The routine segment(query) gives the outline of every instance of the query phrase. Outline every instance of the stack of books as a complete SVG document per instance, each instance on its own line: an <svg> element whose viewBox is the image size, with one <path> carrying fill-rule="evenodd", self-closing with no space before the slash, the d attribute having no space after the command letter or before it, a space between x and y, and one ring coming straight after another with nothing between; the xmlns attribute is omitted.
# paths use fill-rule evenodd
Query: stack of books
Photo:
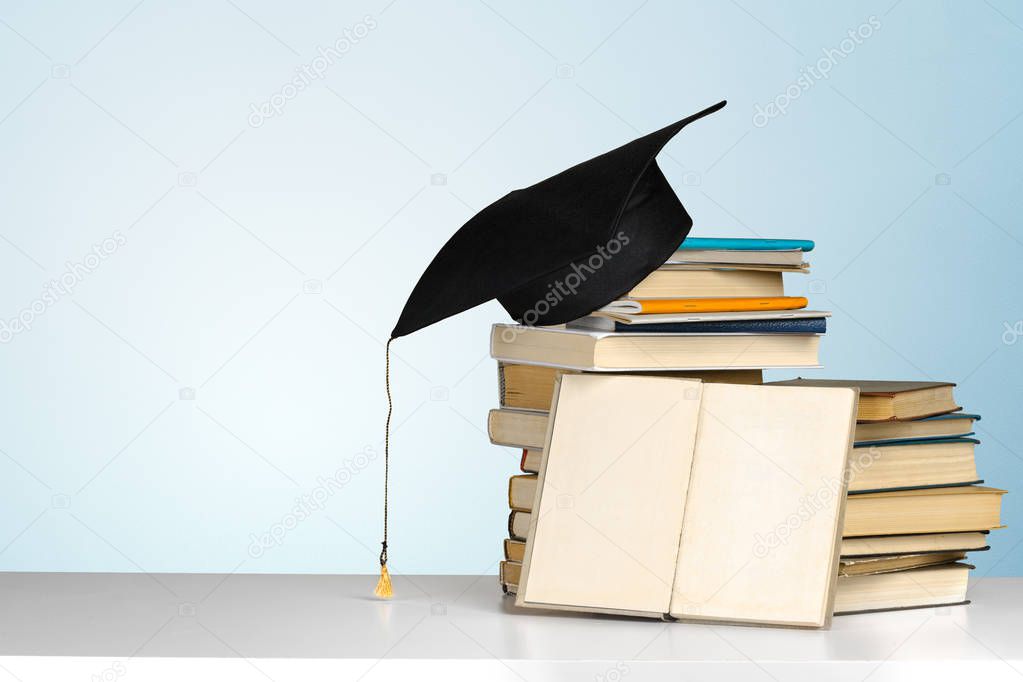
<svg viewBox="0 0 1023 682"><path fill-rule="evenodd" d="M506 592L514 592L518 583L556 377L560 374L592 372L675 376L729 384L762 384L764 368L818 368L818 348L830 312L807 310L807 299L784 295L783 273L809 273L806 253L813 249L813 242L800 240L733 239L689 239L658 269L636 285L626 296L587 317L556 327L493 326L490 353L498 362L499 407L489 413L488 430L492 443L521 449L520 473L510 478L507 493L510 513L500 569L501 583Z"/></svg>
<svg viewBox="0 0 1023 682"><path fill-rule="evenodd" d="M559 376L587 373L669 376L719 384L763 384L763 369L818 367L818 347L829 312L806 310L806 298L784 296L782 273L808 273L805 254L813 248L812 242L793 240L690 239L662 266L621 299L587 317L556 327L493 326L490 353L498 362L499 408L489 412L488 429L492 443L521 449L520 472L510 477L507 494L510 511L500 567L500 583L506 594L518 591L555 386ZM770 385L858 388L854 442L846 480L822 481L820 496L847 490L833 609L836 614L967 603L968 552L987 550L988 531L1000 527L1001 490L980 485L974 454L973 424L980 416L960 411L950 383L815 380L797 379ZM754 556L788 543L793 528L781 528L755 539ZM817 501L808 497L791 518L797 528L818 512Z"/></svg>
<svg viewBox="0 0 1023 682"><path fill-rule="evenodd" d="M954 397L954 384L940 382L814 380L800 379L771 383L775 385L859 388L859 397L854 448L849 462L848 489L835 608L837 614L967 603L968 574L973 567L965 561L969 552L988 550L988 531L1000 527L1001 496L1007 491L980 485L975 455L974 424L981 416L962 412Z"/></svg>

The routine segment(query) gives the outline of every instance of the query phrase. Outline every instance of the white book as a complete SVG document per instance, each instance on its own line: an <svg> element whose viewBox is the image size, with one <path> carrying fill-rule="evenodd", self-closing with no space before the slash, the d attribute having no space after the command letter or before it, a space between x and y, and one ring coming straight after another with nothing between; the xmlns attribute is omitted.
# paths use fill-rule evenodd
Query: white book
<svg viewBox="0 0 1023 682"><path fill-rule="evenodd" d="M558 381L549 422L516 604L520 606L695 620L808 627L826 627L831 617L843 519L847 462L855 423L857 392L853 389L776 390L783 387L711 384L685 379L623 375L564 375Z"/></svg>
<svg viewBox="0 0 1023 682"><path fill-rule="evenodd" d="M611 332L590 330L498 324L493 326L491 337L491 354L493 358L503 361L596 372L637 371L680 371L782 368L817 368L820 334L722 334L692 333L684 334Z"/></svg>
<svg viewBox="0 0 1023 682"><path fill-rule="evenodd" d="M681 249L672 254L666 264L706 264L710 265L741 264L771 265L797 267L805 265L803 260L804 252L800 250L765 250L761 251L733 250L721 250Z"/></svg>

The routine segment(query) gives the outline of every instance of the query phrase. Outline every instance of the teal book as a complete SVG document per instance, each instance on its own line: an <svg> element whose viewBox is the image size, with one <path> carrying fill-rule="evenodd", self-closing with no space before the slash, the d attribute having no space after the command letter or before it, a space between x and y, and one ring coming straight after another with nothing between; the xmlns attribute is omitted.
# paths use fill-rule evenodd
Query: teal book
<svg viewBox="0 0 1023 682"><path fill-rule="evenodd" d="M812 251L815 245L812 240L787 239L737 238L709 238L689 237L679 246L679 250L731 250L756 251L799 250L805 252Z"/></svg>

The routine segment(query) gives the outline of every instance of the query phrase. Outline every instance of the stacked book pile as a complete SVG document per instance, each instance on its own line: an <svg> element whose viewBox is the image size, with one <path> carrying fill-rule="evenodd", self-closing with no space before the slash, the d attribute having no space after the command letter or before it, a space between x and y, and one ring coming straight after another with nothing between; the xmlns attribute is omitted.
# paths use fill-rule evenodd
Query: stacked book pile
<svg viewBox="0 0 1023 682"><path fill-rule="evenodd" d="M510 477L507 494L510 511L500 571L501 588L513 594L518 589L532 518L555 384L562 376L580 374L672 376L716 384L761 385L764 369L818 367L818 347L830 313L806 309L806 298L784 296L782 274L809 272L804 259L814 243L797 240L688 239L664 265L634 287L626 296L585 318L557 327L493 326L490 352L498 362L500 407L490 412L487 426L492 443L521 449L520 473ZM847 493L833 606L835 614L964 603L970 565L964 562L968 552L987 549L987 532L1000 526L1000 497L1005 491L980 485L974 457L973 423L980 417L961 412L948 383L796 380L771 384L859 389L853 449L846 480L821 481L820 497ZM810 497L792 513L790 524L751 539L753 556L765 556L784 544L824 506Z"/></svg>
<svg viewBox="0 0 1023 682"><path fill-rule="evenodd" d="M846 386L860 389L854 447L849 463L848 490L835 609L838 613L958 604L965 603L970 565L965 562L968 552L988 550L988 531L1000 527L1001 496L1007 491L980 485L975 455L974 424L981 416L962 412L954 397L954 384L938 382L814 380L800 379L771 383L775 385L830 387Z"/></svg>
<svg viewBox="0 0 1023 682"><path fill-rule="evenodd" d="M511 510L500 571L503 589L513 592L518 582L556 376L560 374L587 372L677 376L717 383L761 384L765 368L818 368L818 346L830 313L806 309L807 299L784 295L783 272L809 273L805 257L814 244L804 240L714 239L689 238L664 264L617 301L587 317L559 327L493 326L490 353L498 361L499 407L489 413L488 431L493 444L522 449L519 474L510 477L507 495Z"/></svg>

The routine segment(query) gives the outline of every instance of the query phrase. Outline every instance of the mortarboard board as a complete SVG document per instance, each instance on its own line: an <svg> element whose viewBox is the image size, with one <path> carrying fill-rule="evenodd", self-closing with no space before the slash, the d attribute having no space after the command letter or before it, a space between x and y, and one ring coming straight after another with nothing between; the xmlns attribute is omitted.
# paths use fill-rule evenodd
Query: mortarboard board
<svg viewBox="0 0 1023 682"><path fill-rule="evenodd" d="M384 520L378 596L390 597L391 589L387 565L387 491L389 460L389 427L393 407L389 382L389 349L391 341L496 298L515 321L529 326L559 324L584 316L622 296L666 261L685 239L693 222L656 163L656 156L670 139L688 124L721 109L727 103L723 101L686 118L570 168L529 187L512 191L480 211L461 227L438 252L414 288L387 343L386 384L388 411L385 439Z"/></svg>

